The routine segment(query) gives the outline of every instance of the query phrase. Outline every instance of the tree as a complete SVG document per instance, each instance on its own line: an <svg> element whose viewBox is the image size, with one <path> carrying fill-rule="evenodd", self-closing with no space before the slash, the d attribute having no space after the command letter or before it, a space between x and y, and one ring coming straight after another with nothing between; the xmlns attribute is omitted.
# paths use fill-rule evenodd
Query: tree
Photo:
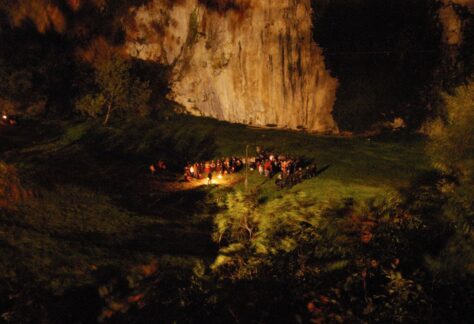
<svg viewBox="0 0 474 324"><path fill-rule="evenodd" d="M129 62L115 55L111 60L104 63L95 69L95 82L99 90L96 94L89 94L81 98L76 104L76 108L81 112L92 117L97 117L105 114L103 125L107 125L110 119L112 112L117 110L140 113L147 111L151 94L151 90L148 82L142 81L131 74L131 66Z"/></svg>
<svg viewBox="0 0 474 324"><path fill-rule="evenodd" d="M0 58L0 99L2 102L3 108L8 107L17 107L20 103L25 104L36 101L41 97L41 93L40 89L35 89L33 83L33 73L38 72L33 68L28 68L20 69L9 66L9 64ZM13 109L5 109L11 113Z"/></svg>
<svg viewBox="0 0 474 324"><path fill-rule="evenodd" d="M465 174L469 172L474 156L474 129L473 125L474 121L474 80L466 84L455 89L453 94L443 94L444 104L445 109L444 116L436 119L429 124L429 140L428 151L436 166L446 171L453 171Z"/></svg>
<svg viewBox="0 0 474 324"><path fill-rule="evenodd" d="M239 191L238 192L229 194L226 199L226 209L215 217L215 224L216 230L214 239L220 243L225 238L230 244L235 243L241 243L251 241L254 237L255 232L257 228L257 222L256 218L258 203L253 195L246 195Z"/></svg>
<svg viewBox="0 0 474 324"><path fill-rule="evenodd" d="M444 118L439 118L431 123L429 129L430 140L428 150L436 166L443 171L448 172L456 176L456 181L445 181L439 185L447 197L447 202L443 209L443 216L453 229L453 234L445 248L440 253L437 258L428 260L431 268L435 273L450 273L455 276L468 275L474 275L474 174L474 81L470 81L465 85L456 88L452 94L443 94L445 113Z"/></svg>

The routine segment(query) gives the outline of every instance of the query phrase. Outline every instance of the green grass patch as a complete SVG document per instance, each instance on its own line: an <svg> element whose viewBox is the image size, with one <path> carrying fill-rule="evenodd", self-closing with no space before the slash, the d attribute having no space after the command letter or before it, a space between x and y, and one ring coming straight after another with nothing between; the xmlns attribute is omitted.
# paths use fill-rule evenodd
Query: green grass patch
<svg viewBox="0 0 474 324"><path fill-rule="evenodd" d="M146 120L122 121L105 128L93 121L79 122L58 122L58 132L28 139L26 128L21 129L22 145L0 154L0 158L17 167L23 180L35 190L35 197L13 212L1 211L0 269L1 277L9 282L20 282L27 272L35 281L58 292L72 286L83 285L93 282L95 268L111 267L124 271L138 263L147 262L152 256L165 255L199 258L212 262L218 249L211 241L212 227L209 222L218 202L223 201L227 193L234 190L244 190L243 172L232 177L232 186L205 186L192 191L155 196L148 186L148 164L159 159L167 159L172 169L180 172L185 162L230 156L244 156L247 144L252 156L257 145L285 154L312 159L321 167L329 166L325 172L290 189L279 190L272 179L266 179L253 170L249 176L249 190L258 192L260 202L265 203L292 194L305 193L305 199L322 203L351 197L357 200L389 195L407 184L410 178L430 167L424 152L424 141L419 139L385 140L358 138L343 138L269 129L260 129L220 122L210 119L181 116L165 122Z"/></svg>
<svg viewBox="0 0 474 324"><path fill-rule="evenodd" d="M378 195L384 195L407 185L410 179L414 176L431 168L429 162L424 152L424 140L418 137L388 140L364 138L344 138L332 136L311 135L306 133L268 129L259 129L238 125L220 122L210 119L196 119L192 117L183 117L158 126L168 132L174 130L184 130L197 136L208 133L215 142L216 148L213 154L214 158L233 155L244 156L247 144L249 147L249 155L254 155L256 146L297 157L302 157L313 159L320 168L330 166L327 170L314 179L308 180L294 187L290 191L304 191L313 196L324 200L350 197L363 199ZM249 181L249 188L259 187L265 194L271 197L280 195L273 181L257 176L254 171ZM243 189L243 183L236 188Z"/></svg>

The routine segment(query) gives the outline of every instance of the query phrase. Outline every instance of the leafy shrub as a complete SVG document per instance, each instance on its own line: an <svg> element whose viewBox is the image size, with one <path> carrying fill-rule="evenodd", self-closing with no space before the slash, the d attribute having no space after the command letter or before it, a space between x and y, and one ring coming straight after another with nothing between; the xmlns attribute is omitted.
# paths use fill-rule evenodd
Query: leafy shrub
<svg viewBox="0 0 474 324"><path fill-rule="evenodd" d="M220 253L212 267L217 278L228 278L233 282L232 289L237 289L242 282L250 281L256 286L270 281L270 285L287 287L282 291L273 291L274 297L296 305L289 310L296 316L302 316L317 322L337 321L386 321L394 319L398 322L414 321L428 317L428 300L421 278L412 270L423 263L423 251L418 254L410 252L411 247L417 243L416 233L420 227L416 225L420 220L415 219L404 210L402 202L398 195L386 200L359 203L349 200L337 203L317 204L302 193L289 195L266 204L259 204L250 197L239 193L231 193L227 200L227 208L215 218L215 239L221 244ZM301 305L307 305L306 312L300 309ZM268 303L259 306L268 308ZM419 259L414 264L412 259Z"/></svg>
<svg viewBox="0 0 474 324"><path fill-rule="evenodd" d="M461 86L454 90L454 94L444 94L445 110L444 118L437 118L428 125L430 142L428 147L428 151L436 165L444 170L463 169L462 171L468 171L473 163L474 156L473 152L474 138L474 129L472 125L474 121L474 80L466 85Z"/></svg>
<svg viewBox="0 0 474 324"><path fill-rule="evenodd" d="M2 161L0 161L0 209L8 209L13 208L19 203L23 200L27 198L32 193L30 193L22 187L20 180L14 167L10 166Z"/></svg>

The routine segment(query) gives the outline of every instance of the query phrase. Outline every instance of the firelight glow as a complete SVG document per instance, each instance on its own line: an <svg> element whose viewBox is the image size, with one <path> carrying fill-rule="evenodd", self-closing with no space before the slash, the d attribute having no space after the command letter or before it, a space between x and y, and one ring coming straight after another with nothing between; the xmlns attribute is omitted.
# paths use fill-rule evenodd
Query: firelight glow
<svg viewBox="0 0 474 324"><path fill-rule="evenodd" d="M213 177L210 183L210 184L217 185L226 185L230 184L230 181L225 178L222 174L220 174L215 177ZM207 177L200 180L194 181L192 182L196 184L196 186L207 185L209 184L208 179Z"/></svg>

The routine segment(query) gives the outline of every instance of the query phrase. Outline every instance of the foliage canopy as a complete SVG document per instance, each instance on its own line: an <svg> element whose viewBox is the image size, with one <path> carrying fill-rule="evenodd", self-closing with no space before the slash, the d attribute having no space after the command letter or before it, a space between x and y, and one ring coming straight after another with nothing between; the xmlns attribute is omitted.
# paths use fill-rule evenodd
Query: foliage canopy
<svg viewBox="0 0 474 324"><path fill-rule="evenodd" d="M94 94L88 94L77 101L76 108L82 113L92 117L96 117L105 115L104 124L105 126L109 121L112 111L122 111L133 112L139 114L145 114L150 110L148 105L151 94L151 90L148 82L139 79L131 74L131 63L123 59L118 56L114 56L111 60L104 63L96 68L95 75L95 81L98 88L98 92Z"/></svg>
<svg viewBox="0 0 474 324"><path fill-rule="evenodd" d="M453 94L443 93L445 110L443 116L433 121L430 125L430 140L429 151L436 165L446 170L466 173L472 170L474 155L474 81L472 81L455 89Z"/></svg>

